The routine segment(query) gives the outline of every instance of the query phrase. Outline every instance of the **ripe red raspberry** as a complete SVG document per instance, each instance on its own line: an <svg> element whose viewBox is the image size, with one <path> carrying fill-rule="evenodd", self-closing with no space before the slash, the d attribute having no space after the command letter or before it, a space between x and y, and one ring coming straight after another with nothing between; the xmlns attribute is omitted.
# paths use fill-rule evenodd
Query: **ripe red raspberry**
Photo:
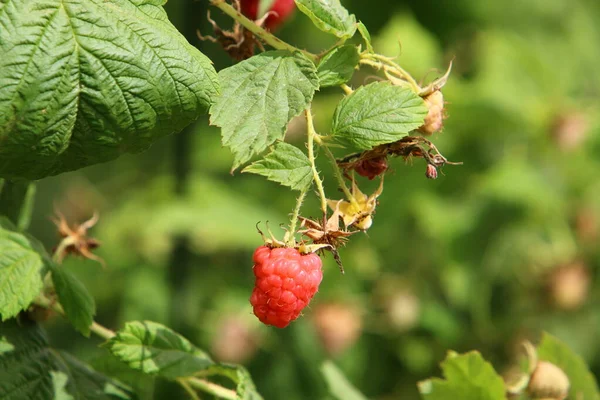
<svg viewBox="0 0 600 400"><path fill-rule="evenodd" d="M301 254L296 248L270 248L265 246L257 247L253 257L254 263L253 271L256 278L255 285L250 301L253 307L254 314L265 324L283 328L298 317L301 312L308 304L317 291L323 276L321 259L315 253Z"/></svg>
<svg viewBox="0 0 600 400"><path fill-rule="evenodd" d="M293 11L295 7L295 3L294 0L275 0L268 11L276 13L268 16L263 26L268 30L273 30L286 20ZM260 0L241 0L241 11L246 17L255 20L263 16L258 14Z"/></svg>

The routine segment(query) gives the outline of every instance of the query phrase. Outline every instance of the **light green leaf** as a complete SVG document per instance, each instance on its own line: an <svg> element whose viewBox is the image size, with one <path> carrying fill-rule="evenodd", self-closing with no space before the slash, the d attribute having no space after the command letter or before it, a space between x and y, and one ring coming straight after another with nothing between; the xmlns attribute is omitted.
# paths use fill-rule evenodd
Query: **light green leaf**
<svg viewBox="0 0 600 400"><path fill-rule="evenodd" d="M367 48L367 52L374 53L374 50L372 45L371 36L366 26L360 21L359 21L357 25L358 30L360 34L365 42Z"/></svg>
<svg viewBox="0 0 600 400"><path fill-rule="evenodd" d="M42 0L38 1L10 0L0 9L0 80L2 87L0 94L0 177L37 179L113 159L124 153L143 151L161 136L180 131L208 108L219 89L217 76L210 60L188 43L170 22L160 2L147 0L115 0L110 2L97 0Z"/></svg>
<svg viewBox="0 0 600 400"><path fill-rule="evenodd" d="M216 364L206 369L205 373L208 375L219 375L224 376L232 380L236 385L236 393L240 400L263 400L262 396L258 393L249 373L243 366L227 364Z"/></svg>
<svg viewBox="0 0 600 400"><path fill-rule="evenodd" d="M134 321L126 324L125 328L117 332L116 336L110 339L105 345L113 355L134 369L139 370L147 374L155 374L170 379L175 379L179 377L189 376L214 364L207 354L196 348L185 338L168 328L158 323L147 321Z"/></svg>
<svg viewBox="0 0 600 400"><path fill-rule="evenodd" d="M325 379L329 389L329 393L337 400L366 400L366 397L355 388L347 379L332 361L325 361L321 367L321 371Z"/></svg>
<svg viewBox="0 0 600 400"><path fill-rule="evenodd" d="M354 73L355 69L359 62L360 58L357 47L352 45L343 45L345 46L336 47L322 58L318 66L317 71L321 87L335 86L343 84L349 81Z"/></svg>
<svg viewBox="0 0 600 400"><path fill-rule="evenodd" d="M423 399L428 400L446 400L450 399L473 400L506 400L504 381L496 372L490 363L486 362L478 352L471 352L460 355L454 352L449 352L447 358L442 364L442 368L445 380L435 378L420 382L418 386Z"/></svg>
<svg viewBox="0 0 600 400"><path fill-rule="evenodd" d="M218 72L223 84L222 95L218 97L211 109L211 124L221 127L223 144L231 149L234 155L234 169L250 159L252 155L260 153L276 140L283 138L288 122L294 117L300 114L312 100L315 91L319 85L315 65L300 53L293 54L286 51L270 51L258 55Z"/></svg>
<svg viewBox="0 0 600 400"><path fill-rule="evenodd" d="M291 188L295 190L306 190L312 182L313 178L310 161L302 151L296 147L281 141L264 159L255 162L245 168L242 172L249 172L265 176L270 180Z"/></svg>
<svg viewBox="0 0 600 400"><path fill-rule="evenodd" d="M45 332L37 324L25 319L20 322L13 320L6 322L0 323L0 349L9 349L2 352L0 375L0 400L44 400L48 399L63 400L71 399L82 400L127 400L136 398L129 388L119 382L99 373L67 353L58 351L49 346Z"/></svg>
<svg viewBox="0 0 600 400"><path fill-rule="evenodd" d="M61 266L51 263L50 268L55 289L60 303L63 307L68 319L75 328L85 336L89 338L90 332L90 327L93 321L93 318L96 313L96 306L93 298L82 283L72 274Z"/></svg>
<svg viewBox="0 0 600 400"><path fill-rule="evenodd" d="M342 6L339 0L295 0L296 4L301 12L307 15L318 28L323 31L334 35L341 39L347 39L353 36L356 30L356 19L354 15L350 15L348 11Z"/></svg>
<svg viewBox="0 0 600 400"><path fill-rule="evenodd" d="M394 142L405 136L411 131L422 125L427 112L427 108L423 100L409 88L394 86L387 82L375 82L368 85L360 87L353 93L342 100L338 105L333 118L332 134L338 138L360 149L369 149L380 144Z"/></svg>
<svg viewBox="0 0 600 400"><path fill-rule="evenodd" d="M551 362L563 370L568 377L570 382L569 399L600 400L600 395L598 385L593 375L582 358L571 350L567 345L548 333L544 333L542 340L537 349L538 358L541 360Z"/></svg>
<svg viewBox="0 0 600 400"><path fill-rule="evenodd" d="M43 280L46 270L43 259L34 249L28 238L24 235L4 228L0 228L0 314L3 321L15 316L22 310L26 309L40 292L43 286Z"/></svg>

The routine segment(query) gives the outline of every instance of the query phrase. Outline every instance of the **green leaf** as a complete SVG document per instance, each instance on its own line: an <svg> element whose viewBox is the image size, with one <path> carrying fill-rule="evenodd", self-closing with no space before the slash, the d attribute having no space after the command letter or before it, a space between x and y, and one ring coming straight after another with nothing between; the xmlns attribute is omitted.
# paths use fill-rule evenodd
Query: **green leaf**
<svg viewBox="0 0 600 400"><path fill-rule="evenodd" d="M219 89L217 76L210 60L187 42L169 21L160 0L71 1L49 0L38 1L12 0L0 8L0 79L2 86L0 93L0 177L37 179L113 159L124 153L143 151L161 136L177 132L194 120L208 108Z"/></svg>
<svg viewBox="0 0 600 400"><path fill-rule="evenodd" d="M555 337L547 333L544 333L542 340L537 349L538 358L541 360L551 362L563 370L568 377L570 382L569 399L600 400L600 395L598 385L593 375L582 358L571 350L567 345L560 341Z"/></svg>
<svg viewBox="0 0 600 400"><path fill-rule="evenodd" d="M380 144L394 142L405 136L411 131L422 125L427 112L427 108L423 100L409 88L394 86L387 82L376 82L360 87L353 93L342 100L336 109L333 120L332 134L359 149L369 149Z"/></svg>
<svg viewBox="0 0 600 400"><path fill-rule="evenodd" d="M318 65L317 72L319 77L320 87L336 86L346 83L351 79L360 60L360 56L357 47L352 45L345 45L335 48L324 56Z"/></svg>
<svg viewBox="0 0 600 400"><path fill-rule="evenodd" d="M334 35L341 39L347 39L353 36L356 30L356 19L354 15L350 15L348 11L342 6L339 0L295 0L297 6L300 11L307 15L318 28L323 31Z"/></svg>
<svg viewBox="0 0 600 400"><path fill-rule="evenodd" d="M442 364L442 368L445 380L435 378L420 382L418 386L423 399L428 400L445 400L450 399L473 400L506 400L504 381L496 372L490 363L486 362L478 352L471 352L460 355L454 352L449 352L447 358Z"/></svg>
<svg viewBox="0 0 600 400"><path fill-rule="evenodd" d="M60 303L63 307L68 319L75 328L85 336L89 338L90 332L90 327L93 321L93 318L96 313L96 306L93 298L82 283L73 275L63 267L55 264L51 262L50 268L55 289Z"/></svg>
<svg viewBox="0 0 600 400"><path fill-rule="evenodd" d="M142 371L147 374L155 374L170 379L175 379L179 377L189 376L214 364L207 354L196 348L185 338L168 328L158 323L147 321L142 322L134 321L126 324L125 328L117 332L116 336L109 340L106 345L113 355L134 369Z"/></svg>
<svg viewBox="0 0 600 400"><path fill-rule="evenodd" d="M48 399L65 400L69 399L84 400L120 400L136 399L130 389L119 382L99 373L67 353L58 351L49 346L45 332L36 324L26 319L19 322L15 320L0 323L0 352L1 356L0 381L0 400L44 400Z"/></svg>
<svg viewBox="0 0 600 400"><path fill-rule="evenodd" d="M232 380L236 385L236 393L240 400L263 400L262 396L258 393L249 373L243 366L227 364L216 364L206 369L205 373L208 375L219 375L224 376Z"/></svg>
<svg viewBox="0 0 600 400"><path fill-rule="evenodd" d="M364 41L366 45L368 53L369 52L374 54L374 50L372 45L371 36L366 26L360 21L359 21L357 25L358 30Z"/></svg>
<svg viewBox="0 0 600 400"><path fill-rule="evenodd" d="M329 393L336 399L341 400L366 400L366 397L355 388L347 379L332 361L325 361L321 367L321 371L325 379L329 389Z"/></svg>
<svg viewBox="0 0 600 400"><path fill-rule="evenodd" d="M252 155L260 153L275 141L283 138L288 122L303 111L312 100L314 93L318 88L318 79L314 64L300 53L293 54L286 51L270 51L258 55L218 72L223 84L222 95L218 97L211 109L211 124L221 127L223 144L231 149L234 155L234 169L250 159Z"/></svg>
<svg viewBox="0 0 600 400"><path fill-rule="evenodd" d="M294 190L306 190L312 182L313 178L311 165L309 160L301 150L294 146L281 141L264 159L255 162L245 168L242 172L249 172L265 176L270 180L291 188Z"/></svg>
<svg viewBox="0 0 600 400"><path fill-rule="evenodd" d="M0 228L0 314L3 321L15 316L22 310L26 309L40 292L43 286L43 280L46 270L42 257L35 250L28 237L22 234L6 228Z"/></svg>

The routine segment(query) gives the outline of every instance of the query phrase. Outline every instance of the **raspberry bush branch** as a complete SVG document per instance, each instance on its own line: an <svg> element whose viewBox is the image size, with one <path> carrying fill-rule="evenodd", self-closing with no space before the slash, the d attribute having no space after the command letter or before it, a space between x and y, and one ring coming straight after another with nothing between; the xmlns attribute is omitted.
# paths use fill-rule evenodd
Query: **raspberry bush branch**
<svg viewBox="0 0 600 400"><path fill-rule="evenodd" d="M316 162L314 150L314 146L315 141L320 141L320 138L316 132L314 127L314 123L312 113L309 106L305 111L305 116L307 124L307 144L308 158L311 165L311 169L315 185L320 199L321 208L324 222L327 218L327 199L323 185L323 182L319 173L316 167Z"/></svg>
<svg viewBox="0 0 600 400"><path fill-rule="evenodd" d="M286 233L286 237L284 237L285 244L289 247L293 247L296 245L295 236L296 230L301 208L307 193L307 189L301 190L301 192L296 201L296 205L295 206L290 220L289 229Z"/></svg>

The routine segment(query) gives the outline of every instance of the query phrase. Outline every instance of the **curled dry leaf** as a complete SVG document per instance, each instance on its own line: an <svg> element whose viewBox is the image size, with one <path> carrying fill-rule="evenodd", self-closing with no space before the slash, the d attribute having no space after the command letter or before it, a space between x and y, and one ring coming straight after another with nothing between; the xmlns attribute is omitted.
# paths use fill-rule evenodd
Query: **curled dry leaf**
<svg viewBox="0 0 600 400"><path fill-rule="evenodd" d="M61 263L67 255L72 254L96 261L100 263L105 267L105 263L103 259L92 253L93 250L100 246L100 242L96 239L88 236L88 230L94 226L98 221L99 215L96 213L88 220L78 225L69 226L63 214L59 211L55 210L56 217L50 218L58 228L58 232L62 239L58 246L54 250L58 262Z"/></svg>

